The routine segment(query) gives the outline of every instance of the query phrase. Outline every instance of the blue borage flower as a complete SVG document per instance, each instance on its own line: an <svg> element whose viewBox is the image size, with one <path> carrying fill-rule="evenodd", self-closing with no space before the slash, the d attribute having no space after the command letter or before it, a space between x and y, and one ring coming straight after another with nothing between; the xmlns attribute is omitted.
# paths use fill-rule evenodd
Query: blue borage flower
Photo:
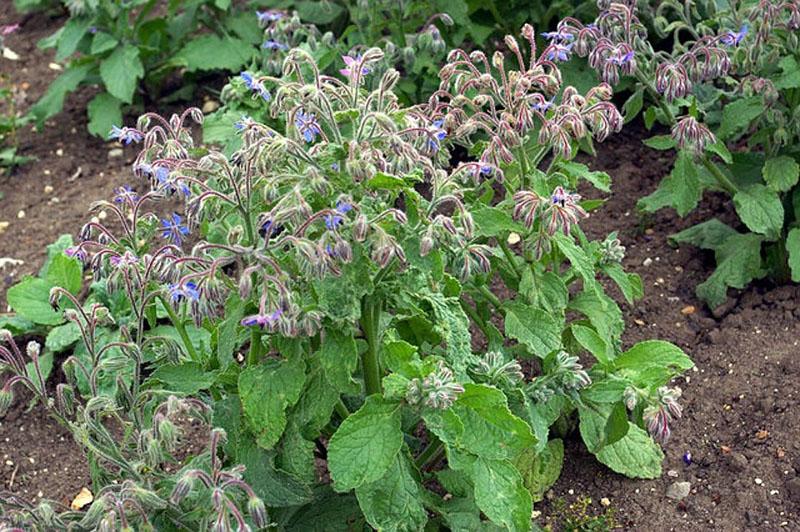
<svg viewBox="0 0 800 532"><path fill-rule="evenodd" d="M328 214L325 218L325 224L328 230L333 230L335 229L344 222L344 217L340 215L345 214L353 209L352 205L346 202L338 201L336 205L335 210L338 214Z"/></svg>
<svg viewBox="0 0 800 532"><path fill-rule="evenodd" d="M162 228L162 237L176 245L180 246L183 240L183 237L189 234L190 232L189 228L183 224L183 218L175 212L170 218L161 220Z"/></svg>
<svg viewBox="0 0 800 532"><path fill-rule="evenodd" d="M125 186L120 187L115 190L114 202L120 204L134 204L139 198L138 194L128 185L123 185Z"/></svg>
<svg viewBox="0 0 800 532"><path fill-rule="evenodd" d="M139 258L135 256L132 252L127 251L121 255L115 255L110 258L110 264L114 267L120 269L124 269L135 265L139 263Z"/></svg>
<svg viewBox="0 0 800 532"><path fill-rule="evenodd" d="M242 326L258 326L262 328L276 324L283 313L281 309L276 309L275 311L269 314L259 314L247 316L240 322Z"/></svg>
<svg viewBox="0 0 800 532"><path fill-rule="evenodd" d="M268 39L262 44L262 48L274 51L284 51L290 49L287 45L272 39Z"/></svg>
<svg viewBox="0 0 800 532"><path fill-rule="evenodd" d="M285 17L285 13L281 11L275 10L269 10L265 11L256 11L257 18L260 23L275 22L280 20Z"/></svg>
<svg viewBox="0 0 800 532"><path fill-rule="evenodd" d="M269 101L271 98L271 94L265 86L262 80L255 77L250 72L244 71L240 73L240 77L244 82L247 88L254 91L258 95L265 101Z"/></svg>
<svg viewBox="0 0 800 532"><path fill-rule="evenodd" d="M190 281L183 284L170 284L169 287L170 298L173 303L177 303L184 299L195 302L200 299L200 293L195 282Z"/></svg>
<svg viewBox="0 0 800 532"><path fill-rule="evenodd" d="M555 105L555 94L550 100L546 100L542 97L540 101L538 100L531 104L531 108L535 111L542 113L544 113ZM537 93L535 96L539 96Z"/></svg>
<svg viewBox="0 0 800 532"><path fill-rule="evenodd" d="M634 51L632 49L624 53L619 47L607 58L607 61L612 64L617 66L621 66L627 64L633 60L634 55Z"/></svg>
<svg viewBox="0 0 800 532"><path fill-rule="evenodd" d="M362 61L362 55L358 54L355 58L346 55L341 57L347 68L340 69L339 72L343 75L349 78L354 78L358 71L358 66ZM370 69L365 66L361 66L361 75L364 76L370 73Z"/></svg>
<svg viewBox="0 0 800 532"><path fill-rule="evenodd" d="M556 31L552 32L544 32L540 35L547 40L558 43L565 44L570 42L574 40L575 36L572 34L566 31L566 28L561 28Z"/></svg>
<svg viewBox="0 0 800 532"><path fill-rule="evenodd" d="M186 183L176 178L171 178L169 169L163 166L155 166L154 173L155 177L160 186L164 188L170 194L178 192L187 197L191 196L191 190Z"/></svg>
<svg viewBox="0 0 800 532"><path fill-rule="evenodd" d="M117 140L126 145L133 143L137 143L141 142L143 138L143 134L134 128L113 126L108 136L109 140Z"/></svg>
<svg viewBox="0 0 800 532"><path fill-rule="evenodd" d="M574 43L563 44L554 41L546 50L545 56L547 60L559 62L569 61L571 52Z"/></svg>
<svg viewBox="0 0 800 532"><path fill-rule="evenodd" d="M727 32L720 37L720 42L727 46L738 46L749 32L749 28L748 24L743 24L738 32L730 31Z"/></svg>
<svg viewBox="0 0 800 532"><path fill-rule="evenodd" d="M295 126L300 134L301 134L307 143L311 143L315 141L317 136L321 134L321 127L314 114L309 114L301 109L295 114Z"/></svg>
<svg viewBox="0 0 800 532"><path fill-rule="evenodd" d="M238 132L241 132L257 123L250 116L242 114L241 119L233 124L234 129Z"/></svg>
<svg viewBox="0 0 800 532"><path fill-rule="evenodd" d="M444 124L444 119L437 119L433 121L427 141L427 146L429 150L436 152L439 150L441 142L447 137L447 131L443 128Z"/></svg>

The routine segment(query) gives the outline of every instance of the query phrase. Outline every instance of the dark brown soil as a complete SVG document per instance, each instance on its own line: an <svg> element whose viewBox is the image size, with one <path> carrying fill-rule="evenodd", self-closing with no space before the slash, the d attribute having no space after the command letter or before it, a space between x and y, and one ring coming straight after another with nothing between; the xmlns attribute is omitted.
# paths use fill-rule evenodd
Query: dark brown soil
<svg viewBox="0 0 800 532"><path fill-rule="evenodd" d="M627 326L625 345L652 338L670 340L685 349L697 363L697 370L675 381L683 390L684 417L676 424L666 452L663 478L651 481L633 481L607 471L575 441L567 441L567 459L561 479L537 510L542 512L539 523L558 522L555 500L590 496L594 514L604 511L606 497L624 529L661 531L678 530L800 530L797 510L800 505L800 422L792 410L797 407L800 372L800 290L794 286L775 288L763 284L732 296L728 311L715 318L694 296L694 287L713 270L713 256L693 248L672 249L667 243L666 236L717 213L731 224L730 205L716 195L707 195L700 210L684 221L668 210L642 222L635 209L635 200L652 191L668 168L670 155L652 152L640 145L641 130L632 129L601 145L599 157L592 165L613 175L614 193L609 202L582 225L594 239L616 229L627 250L625 266L643 277L647 297L625 311ZM0 178L0 220L11 224L0 236L0 256L23 260L25 264L0 270L0 304L5 310L4 291L24 274L37 271L44 256L44 246L63 233L77 233L93 200L109 197L113 189L128 180L132 149L119 158L108 158L112 145L86 135L85 107L90 91L69 98L65 110L40 134L26 127L20 136L21 155L36 156L38 160ZM0 490L9 490L33 501L42 496L67 504L89 480L82 456L67 432L45 416L39 407L26 413L26 403L20 399L0 425L3 462L0 466ZM36 49L35 42L58 26L38 15L25 21L22 29L5 41L22 58L18 63L0 59L0 71L19 83L28 82L26 106L35 101L58 72L47 67L53 54ZM691 495L679 503L664 496L668 487L676 481L691 481ZM22 20L5 9L0 15L0 25ZM686 451L692 454L692 464L687 466L682 458Z"/></svg>

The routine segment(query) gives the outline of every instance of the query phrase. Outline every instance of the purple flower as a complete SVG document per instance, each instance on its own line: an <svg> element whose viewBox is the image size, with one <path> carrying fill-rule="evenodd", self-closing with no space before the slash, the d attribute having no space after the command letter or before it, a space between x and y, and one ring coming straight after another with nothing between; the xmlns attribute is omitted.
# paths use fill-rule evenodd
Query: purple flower
<svg viewBox="0 0 800 532"><path fill-rule="evenodd" d="M565 27L554 32L544 32L540 35L547 40L548 40L560 43L567 43L574 40L574 35L565 31Z"/></svg>
<svg viewBox="0 0 800 532"><path fill-rule="evenodd" d="M536 111L543 113L549 109L554 106L555 95L549 100L544 100L542 97L541 101L537 101L531 104L531 108Z"/></svg>
<svg viewBox="0 0 800 532"><path fill-rule="evenodd" d="M295 119L295 126L308 144L309 143L314 142L317 136L321 134L321 130L320 125L314 114L307 114L302 109L297 112Z"/></svg>
<svg viewBox="0 0 800 532"><path fill-rule="evenodd" d="M183 225L183 220L181 216L175 213L169 218L161 220L162 228L162 237L176 245L180 246L184 236L190 233L189 228L185 225Z"/></svg>
<svg viewBox="0 0 800 532"><path fill-rule="evenodd" d="M138 201L139 197L132 188L128 185L123 186L118 188L115 192L114 202L120 204L124 203L133 204Z"/></svg>
<svg viewBox="0 0 800 532"><path fill-rule="evenodd" d="M748 24L743 24L738 32L730 31L724 34L720 37L720 41L727 46L736 46L740 44L747 34L749 30Z"/></svg>
<svg viewBox="0 0 800 532"><path fill-rule="evenodd" d="M248 316L241 320L241 325L246 326L258 326L263 327L274 325L279 319L282 314L281 309L277 309L270 314L260 314Z"/></svg>
<svg viewBox="0 0 800 532"><path fill-rule="evenodd" d="M75 246L73 247L69 247L64 250L64 254L68 257L75 258L84 263L87 257L87 256L85 251L79 247Z"/></svg>
<svg viewBox="0 0 800 532"><path fill-rule="evenodd" d="M169 286L170 298L173 303L177 303L184 299L191 301L198 301L200 297L200 293L195 282L189 281L183 285L175 284L170 284Z"/></svg>
<svg viewBox="0 0 800 532"><path fill-rule="evenodd" d="M427 145L430 150L434 152L438 151L440 147L440 143L447 137L447 132L443 127L444 123L444 119L438 119L433 121L432 128L429 129L432 136L428 137Z"/></svg>
<svg viewBox="0 0 800 532"><path fill-rule="evenodd" d="M139 143L143 138L143 134L139 131L133 128L125 127L112 126L112 129L109 134L109 140L114 139L127 145L131 143Z"/></svg>
<svg viewBox="0 0 800 532"><path fill-rule="evenodd" d="M624 65L628 63L633 59L635 51L631 50L624 53L618 48L607 58L607 61L615 65L620 66Z"/></svg>
<svg viewBox="0 0 800 532"><path fill-rule="evenodd" d="M565 44L554 42L546 49L546 59L552 61L563 62L569 60L572 47L573 47L573 43Z"/></svg>
<svg viewBox="0 0 800 532"><path fill-rule="evenodd" d="M683 455L682 458L684 463L688 466L692 464L692 455L690 451L686 451Z"/></svg>
<svg viewBox="0 0 800 532"><path fill-rule="evenodd" d="M346 55L341 57L344 62L347 68L340 69L340 73L345 76L349 78L354 78L357 72L358 65L362 62L362 58L361 54L359 54L354 58ZM370 73L370 71L367 67L363 66L361 68L361 75L364 76Z"/></svg>
<svg viewBox="0 0 800 532"><path fill-rule="evenodd" d="M242 115L241 119L233 124L234 128L237 132L241 132L248 128L256 123L250 116L246 115Z"/></svg>
<svg viewBox="0 0 800 532"><path fill-rule="evenodd" d="M266 101L271 100L271 95L261 79L256 78L249 72L244 71L240 73L240 77L244 82L247 88L254 91Z"/></svg>
<svg viewBox="0 0 800 532"><path fill-rule="evenodd" d="M285 16L283 12L276 10L268 10L266 11L256 11L257 18L260 23L273 22L281 20Z"/></svg>
<svg viewBox="0 0 800 532"><path fill-rule="evenodd" d="M346 202L338 201L337 202L335 210L338 214L330 214L325 217L325 224L328 230L333 230L335 229L344 222L344 218L341 214L345 214L353 209L352 205Z"/></svg>
<svg viewBox="0 0 800 532"><path fill-rule="evenodd" d="M283 51L288 50L288 46L272 39L269 39L262 44L262 48L274 51Z"/></svg>
<svg viewBox="0 0 800 532"><path fill-rule="evenodd" d="M139 259L130 251L126 251L124 254L112 256L110 259L110 264L116 268L126 268L134 265L138 263Z"/></svg>
<svg viewBox="0 0 800 532"><path fill-rule="evenodd" d="M331 164L331 169L337 172L340 170L340 164L335 162Z"/></svg>

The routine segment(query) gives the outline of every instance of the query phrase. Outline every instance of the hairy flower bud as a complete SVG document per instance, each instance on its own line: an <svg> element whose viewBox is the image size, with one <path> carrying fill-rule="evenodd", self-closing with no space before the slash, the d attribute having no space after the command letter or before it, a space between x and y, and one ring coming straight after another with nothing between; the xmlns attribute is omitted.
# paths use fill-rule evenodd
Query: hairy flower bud
<svg viewBox="0 0 800 532"><path fill-rule="evenodd" d="M695 153L699 155L703 153L708 145L716 143L716 138L712 132L703 124L699 122L692 116L686 116L680 120L672 127L672 137L680 149L690 149Z"/></svg>
<svg viewBox="0 0 800 532"><path fill-rule="evenodd" d="M263 501L259 498L255 496L248 498L247 509L256 527L260 529L266 527L268 523L268 517L266 507Z"/></svg>
<svg viewBox="0 0 800 532"><path fill-rule="evenodd" d="M14 397L13 391L11 387L7 382L0 390L0 418L4 417L7 413L13 403Z"/></svg>

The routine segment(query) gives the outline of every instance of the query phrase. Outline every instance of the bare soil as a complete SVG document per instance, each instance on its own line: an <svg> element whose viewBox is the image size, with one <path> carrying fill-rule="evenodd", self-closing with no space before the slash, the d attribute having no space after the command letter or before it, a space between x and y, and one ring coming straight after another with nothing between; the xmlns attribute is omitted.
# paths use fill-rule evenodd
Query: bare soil
<svg viewBox="0 0 800 532"><path fill-rule="evenodd" d="M670 340L689 352L698 368L675 382L683 389L684 414L665 449L664 475L658 480L634 481L612 473L594 460L576 439L567 442L567 458L561 479L538 508L540 524L559 523L557 499L573 502L580 497L592 497L590 512L598 514L611 507L621 528L633 530L670 531L800 530L800 421L796 413L800 376L800 287L759 285L732 295L726 307L714 315L694 296L694 287L713 271L713 255L690 247L675 249L667 244L668 235L716 214L733 225L732 207L723 197L708 194L699 210L683 221L667 209L645 220L636 213L635 200L654 190L660 178L668 171L671 155L648 150L639 142L647 133L634 127L601 145L592 166L612 174L615 194L582 225L594 239L616 230L627 249L625 267L643 276L646 298L624 309L627 326L625 345L652 338ZM4 291L24 275L38 270L44 257L44 246L63 233L76 234L87 217L87 209L93 200L110 197L113 189L128 181L133 150L125 150L121 157L108 157L115 146L87 135L85 109L91 89L68 98L65 112L52 120L40 134L27 127L20 133L20 153L38 159L0 178L0 220L11 224L0 236L0 256L23 260L24 264L0 269L0 310L5 310ZM44 497L66 504L89 482L86 464L68 433L37 408L27 411L27 398L21 397L0 425L0 491L12 492L32 501ZM17 62L0 59L0 72L12 78L27 94L23 108L35 101L59 72L48 67L53 53L37 50L35 43L58 27L51 20L39 15L25 19L21 30L5 40L22 58ZM691 494L680 503L666 497L666 489L677 480L691 482ZM24 20L9 9L0 14L0 25ZM693 456L689 466L682 459L687 451Z"/></svg>

